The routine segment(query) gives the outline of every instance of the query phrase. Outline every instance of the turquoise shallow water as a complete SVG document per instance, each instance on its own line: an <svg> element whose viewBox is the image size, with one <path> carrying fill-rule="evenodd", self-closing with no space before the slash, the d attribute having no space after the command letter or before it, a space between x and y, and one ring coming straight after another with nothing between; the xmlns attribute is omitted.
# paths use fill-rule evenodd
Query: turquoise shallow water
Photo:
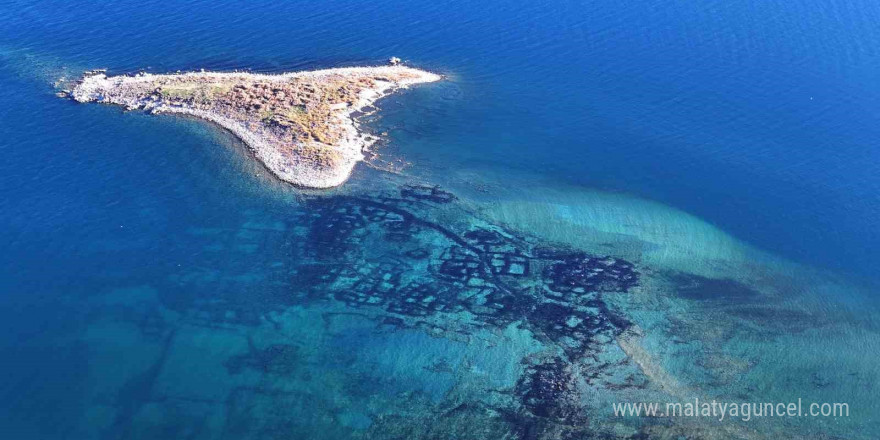
<svg viewBox="0 0 880 440"><path fill-rule="evenodd" d="M334 1L315 4L285 3L123 2L112 5L20 2L0 5L5 22L0 32L0 224L4 247L0 258L0 435L14 439L579 438L877 438L878 338L874 292L876 191L876 47L876 4L837 2L813 8L781 2L678 4L660 1L636 4L507 3L495 5ZM358 168L347 186L326 192L297 191L273 179L230 134L194 120L150 116L97 105L79 105L54 97L53 81L101 66L116 72L246 68L269 72L381 62L392 54L447 75L448 80L387 98L364 125L386 137L377 159ZM847 402L851 415L837 418L778 418L717 422L706 419L612 417L611 402L693 400Z"/></svg>

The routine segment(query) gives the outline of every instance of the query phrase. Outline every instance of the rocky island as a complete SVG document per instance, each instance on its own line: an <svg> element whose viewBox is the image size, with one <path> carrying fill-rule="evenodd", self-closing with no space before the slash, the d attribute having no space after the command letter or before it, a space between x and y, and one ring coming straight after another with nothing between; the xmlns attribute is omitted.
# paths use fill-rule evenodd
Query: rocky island
<svg viewBox="0 0 880 440"><path fill-rule="evenodd" d="M108 76L102 71L88 72L69 94L78 102L96 102L120 105L130 110L141 109L154 113L172 113L192 116L215 123L230 131L247 144L268 169L281 179L296 185L311 188L328 188L342 184L349 176L355 164L363 158L363 151L376 139L359 132L355 115L393 91L415 84L441 80L439 75L399 64L395 58L389 66L340 68L272 75L241 72L193 72L173 74L148 74Z"/></svg>

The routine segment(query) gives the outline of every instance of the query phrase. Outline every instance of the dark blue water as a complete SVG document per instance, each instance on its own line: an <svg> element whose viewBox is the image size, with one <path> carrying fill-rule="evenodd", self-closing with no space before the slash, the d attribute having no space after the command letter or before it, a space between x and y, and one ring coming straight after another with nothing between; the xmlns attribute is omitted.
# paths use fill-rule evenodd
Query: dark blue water
<svg viewBox="0 0 880 440"><path fill-rule="evenodd" d="M124 113L114 108L78 105L55 97L52 82L62 75L76 76L86 69L104 67L112 72L249 69L268 72L380 63L391 56L448 75L449 81L390 99L377 128L390 131L388 155L410 161L406 176L468 192L476 175L499 187L507 175L515 185L540 180L546 185L636 196L686 212L763 251L831 273L844 282L877 281L879 235L873 223L880 213L880 155L875 147L880 136L880 48L880 4L863 0L816 2L758 1L529 2L333 1L316 2L121 1L113 2L16 1L0 3L0 199L0 335L5 357L0 407L13 438L221 438L207 431L145 423L174 411L149 407L137 380L107 378L116 369L163 383L162 360L115 364L141 351L172 360L183 330L170 324L156 334L101 345L125 329L93 326L107 313L120 322L154 322L153 309L176 310L164 323L194 318L187 298L247 298L264 305L303 285L291 282L290 238L277 238L275 224L294 230L293 212L301 212L301 193L272 180L229 135L193 121ZM403 343L378 338L379 352L408 344L455 359L477 356L463 348L438 347L432 338L405 333ZM831 380L856 390L877 373L853 361ZM346 429L364 429L376 415L328 409ZM94 298L139 291L123 312ZM176 395L168 384L153 389L162 399L194 402L209 394ZM224 438L273 438L258 428L228 428ZM182 406L174 414L192 415L210 427L214 409ZM381 174L363 166L354 176L354 184L370 189ZM829 360L818 355L785 358L806 370ZM360 347L365 342L343 336L313 346ZM799 344L767 337L766 354ZM335 374L344 375L345 360L320 358ZM312 414L300 434L319 429L322 416ZM429 395L443 394L451 385L424 385ZM254 322L264 322L269 310L255 306ZM525 341L504 353L531 353ZM707 249L698 237L673 237ZM749 349L718 342L746 358ZM680 381L690 385L705 379L696 374ZM849 297L830 287L825 298ZM83 430L81 420L93 420L94 432ZM869 316L850 316L853 322L873 321ZM686 377L689 369L665 365ZM315 381L318 390L336 380ZM163 352L165 336L176 342ZM222 347L247 346L245 339Z"/></svg>
<svg viewBox="0 0 880 440"><path fill-rule="evenodd" d="M802 260L871 274L877 262L872 251L879 241L871 221L878 213L877 181L872 174L880 160L873 148L880 128L874 110L880 98L876 23L880 9L875 3L862 1L807 4L784 2L715 2L692 4L659 1L617 4L567 2L490 4L418 2L330 2L315 4L291 2L242 5L192 2L159 3L71 4L64 2L14 3L6 7L2 41L7 48L55 58L63 64L109 67L120 72L149 68L158 72L193 67L275 70L376 61L395 53L419 65L454 74L466 89L468 105L444 123L444 153L461 160L483 160L537 170L571 182L646 196L691 212L758 246Z"/></svg>

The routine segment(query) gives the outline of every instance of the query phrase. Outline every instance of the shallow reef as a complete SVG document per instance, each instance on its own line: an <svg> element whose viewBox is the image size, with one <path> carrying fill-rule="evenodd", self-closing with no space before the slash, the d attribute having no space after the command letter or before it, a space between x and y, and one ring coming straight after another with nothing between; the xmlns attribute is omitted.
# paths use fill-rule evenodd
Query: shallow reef
<svg viewBox="0 0 880 440"><path fill-rule="evenodd" d="M496 409L515 437L540 438L561 426L581 433L586 426L578 397L584 385L573 371L615 367L592 362L593 355L631 325L603 301L603 294L625 294L640 283L636 264L613 257L593 255L560 247L550 248L492 224L444 224L431 217L456 198L438 187L403 186L399 193L368 197L317 197L307 200L308 213L301 220L308 233L293 250L298 260L321 260L297 276L293 283L308 288L300 294L299 301L337 301L355 309L369 309L380 324L403 328L422 328L434 335L467 335L478 327L499 330L515 322L555 349L556 355L544 360L523 360L525 373L510 394L518 401L514 408ZM588 369L577 364L592 364Z"/></svg>
<svg viewBox="0 0 880 440"><path fill-rule="evenodd" d="M279 438L325 432L327 438L414 439L452 438L549 439L620 438L661 438L669 432L683 432L681 426L633 420L622 430L595 402L624 395L648 396L658 390L641 366L617 342L639 328L620 302L638 298L657 273L637 262L547 242L486 221L464 209L453 194L437 186L407 184L380 192L301 195L301 205L282 220L255 218L239 228L196 231L210 249L239 252L243 258L211 260L210 251L201 257L202 267L172 276L173 285L158 291L161 307L182 318L174 325L153 314L141 324L165 344L167 355L156 361L155 374L141 381L152 396L148 403L126 402L127 412L116 421L118 429L141 430L145 411L158 411L174 422L168 432L209 429L201 425L214 416L224 435L239 438ZM664 275L679 298L702 305L754 294L738 282L678 273ZM211 372L210 380L190 388L175 382L178 376L190 377L194 370ZM193 360L184 350L206 346L205 359ZM246 256L258 253L267 266L256 268Z"/></svg>

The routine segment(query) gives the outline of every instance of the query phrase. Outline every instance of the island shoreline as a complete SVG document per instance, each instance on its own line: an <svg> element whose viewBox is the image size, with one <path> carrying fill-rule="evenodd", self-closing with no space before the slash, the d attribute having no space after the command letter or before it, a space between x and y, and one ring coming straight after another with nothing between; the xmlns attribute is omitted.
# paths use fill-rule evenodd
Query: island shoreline
<svg viewBox="0 0 880 440"><path fill-rule="evenodd" d="M230 132L244 143L273 175L297 187L316 189L336 187L344 183L351 175L357 163L364 159L364 152L378 139L362 130L358 118L378 100L413 85L438 81L443 78L435 73L404 66L393 66L347 67L276 74L258 74L243 72L191 72L172 74L147 74L108 76L102 71L87 73L76 85L70 95L76 102L95 102L119 105L129 110L142 110L156 114L173 114L192 117L215 124ZM332 95L336 86L346 89L342 102L323 99L318 122L326 133L314 129L320 140L328 133L333 142L320 142L313 139L298 142L288 140L289 125L275 120L259 122L253 108L259 109L269 105L282 110L307 108L314 103L300 97L301 105L293 107L287 102L261 96L248 111L240 110L242 106L227 94L218 99L224 106L215 105L209 98L195 103L192 99L175 100L162 93L167 89L242 88L257 87L256 91L281 88L287 91L301 92L290 83L305 89L304 96ZM319 154L305 154L316 150Z"/></svg>

